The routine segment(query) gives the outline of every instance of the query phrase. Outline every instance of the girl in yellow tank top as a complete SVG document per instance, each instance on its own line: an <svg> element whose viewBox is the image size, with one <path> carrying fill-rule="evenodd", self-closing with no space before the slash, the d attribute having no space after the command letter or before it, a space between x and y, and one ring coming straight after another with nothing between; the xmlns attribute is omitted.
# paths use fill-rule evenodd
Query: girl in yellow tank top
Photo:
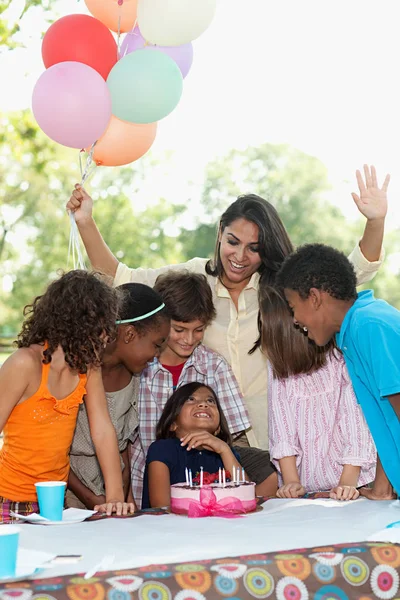
<svg viewBox="0 0 400 600"><path fill-rule="evenodd" d="M69 473L69 454L80 404L85 401L92 438L105 481L106 503L96 508L103 511L120 513L134 510L133 505L123 504L124 498L118 445L115 432L109 416L101 375L101 359L106 342L115 338L119 307L119 294L96 275L81 271L71 271L49 285L44 295L36 298L32 305L25 308L26 318L17 342L18 348L6 361L0 370L0 428L4 433L4 443L0 453L0 523L10 521L10 510L30 512L37 509L35 483L39 481L67 481Z"/></svg>

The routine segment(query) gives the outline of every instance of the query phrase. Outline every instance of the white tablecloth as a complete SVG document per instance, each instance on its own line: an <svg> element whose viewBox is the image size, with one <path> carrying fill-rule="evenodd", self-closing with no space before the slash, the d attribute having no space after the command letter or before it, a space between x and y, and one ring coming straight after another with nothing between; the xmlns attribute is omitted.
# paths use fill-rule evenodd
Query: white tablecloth
<svg viewBox="0 0 400 600"><path fill-rule="evenodd" d="M79 563L60 565L45 570L42 576L47 577L87 571L109 554L116 558L108 570L115 570L153 564L162 564L286 550L339 543L363 542L373 533L400 519L400 502L374 502L361 499L354 502L340 503L328 500L270 500L264 504L263 510L237 519L209 518L191 519L176 515L146 516L130 519L109 519L59 527L24 524L21 528L21 547L29 549L41 550L59 555L80 554L84 557Z"/></svg>

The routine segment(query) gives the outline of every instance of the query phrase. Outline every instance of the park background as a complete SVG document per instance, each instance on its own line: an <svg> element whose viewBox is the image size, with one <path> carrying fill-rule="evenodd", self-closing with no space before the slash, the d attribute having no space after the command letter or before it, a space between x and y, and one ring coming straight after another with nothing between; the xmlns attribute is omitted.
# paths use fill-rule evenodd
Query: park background
<svg viewBox="0 0 400 600"><path fill-rule="evenodd" d="M376 294L400 308L400 241L398 233L400 222L399 134L400 88L397 81L399 71L398 0L280 0L219 0L216 17L208 30L194 43L194 64L184 83L184 94L176 110L160 123L155 144L141 160L122 168L98 167L87 188L95 200L95 218L105 239L118 258L131 266L157 266L212 255L219 214L241 193L257 193L275 204L295 245L319 240L349 252L360 236L364 225L350 195L357 190L354 171L365 163L376 165L380 184L388 171L392 176L385 243L386 261L372 284ZM61 269L67 269L69 222L64 208L73 186L80 178L78 152L54 144L38 129L30 110L31 90L42 71L41 38L50 24L63 15L87 11L83 0L0 0L0 335L3 341L13 339L21 326L22 310Z"/></svg>

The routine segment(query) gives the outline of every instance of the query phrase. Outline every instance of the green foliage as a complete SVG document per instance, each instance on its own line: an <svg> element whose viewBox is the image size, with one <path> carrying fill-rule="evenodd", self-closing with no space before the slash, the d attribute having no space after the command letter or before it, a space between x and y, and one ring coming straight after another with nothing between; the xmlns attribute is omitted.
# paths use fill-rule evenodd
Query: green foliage
<svg viewBox="0 0 400 600"><path fill-rule="evenodd" d="M70 222L65 210L65 204L70 194L73 183L80 179L78 167L78 152L55 145L39 130L30 113L26 111L4 118L0 136L0 178L3 183L0 192L0 280L13 280L12 292L0 292L0 328L17 329L21 321L22 308L44 289L49 280L57 275L58 270L67 268L67 263ZM144 210L133 209L130 199L133 189L138 189L147 169L151 167L151 159L143 158L138 169L134 166L118 169L98 169L96 177L96 189L103 190L95 203L96 218L104 237L109 241L118 257L131 265L150 264L155 266L181 260L180 247L175 238L166 234L164 229L183 212L184 207L170 204L161 198L157 204Z"/></svg>

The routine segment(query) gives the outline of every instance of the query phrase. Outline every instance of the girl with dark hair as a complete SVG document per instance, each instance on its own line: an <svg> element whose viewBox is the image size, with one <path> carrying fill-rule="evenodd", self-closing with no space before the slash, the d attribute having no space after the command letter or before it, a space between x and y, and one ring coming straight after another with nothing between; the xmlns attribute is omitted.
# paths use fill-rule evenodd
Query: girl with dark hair
<svg viewBox="0 0 400 600"><path fill-rule="evenodd" d="M128 283L118 287L122 297L116 337L105 346L102 365L102 377L110 417L116 432L120 455L120 469L122 473L124 485L124 497L133 501L130 491L130 469L128 451L128 444L131 434L138 426L138 403L140 374L150 361L159 355L169 333L170 321L166 307L160 295L148 286L142 284ZM85 406L81 405L78 416L76 429L70 453L71 467L68 484L67 503L68 507L89 508L104 502L105 492L104 480L98 462L92 440L87 412Z"/></svg>
<svg viewBox="0 0 400 600"><path fill-rule="evenodd" d="M25 514L38 510L35 482L44 481L67 481L70 466L69 454L80 404L85 403L94 447L105 480L105 494L95 509L120 513L134 510L134 506L124 504L123 484L119 464L119 455L115 432L109 417L100 370L104 347L116 335L116 322L119 317L119 293L94 274L83 271L71 271L49 285L46 292L23 310L26 318L17 342L18 348L5 362L0 370L0 388L2 396L0 404L0 431L4 430L4 444L0 452L0 522L11 521L10 510Z"/></svg>
<svg viewBox="0 0 400 600"><path fill-rule="evenodd" d="M185 269L206 275L213 293L216 316L205 332L204 344L222 355L230 364L241 388L252 426L241 438L240 444L268 448L268 438L266 405L267 375L267 359L258 348L250 357L249 352L257 337L258 300L257 296L260 278L271 285L283 260L292 250L292 245L279 215L270 202L253 194L242 196L232 203L223 214L219 222L214 260L195 258L182 265L172 265L158 269L144 268L130 269L116 259L103 240L92 217L92 200L81 186L76 185L66 208L73 211L83 241L92 265L113 277L115 285L131 281L138 281L153 286L157 277L169 269ZM388 179L380 189L377 183L375 169L364 166L365 180L356 172L361 196L353 195L356 205L367 220L363 237L350 256L356 270L359 284L369 281L380 267L384 220L387 208L386 194ZM270 472L268 457L264 454L259 465L254 464L254 455L251 451L247 461L248 448L240 448L241 459L251 478L256 482L264 479Z"/></svg>
<svg viewBox="0 0 400 600"><path fill-rule="evenodd" d="M142 503L142 508L168 506L170 502L170 485L185 481L185 468L191 469L193 473L199 472L202 466L205 472L214 473L221 467L231 472L232 467L240 467L237 457L231 447L231 438L226 420L217 397L212 388L199 382L192 382L177 388L166 403L156 429L156 441L152 443L147 454Z"/></svg>
<svg viewBox="0 0 400 600"><path fill-rule="evenodd" d="M277 497L292 498L303 496L306 492L329 491L331 498L342 500L356 499L359 495L358 488L371 482L375 479L376 454L372 438L353 390L342 355L331 345L320 349L295 329L284 297L277 289L260 285L261 345L269 360L269 429L270 457L278 472L279 486Z"/></svg>

